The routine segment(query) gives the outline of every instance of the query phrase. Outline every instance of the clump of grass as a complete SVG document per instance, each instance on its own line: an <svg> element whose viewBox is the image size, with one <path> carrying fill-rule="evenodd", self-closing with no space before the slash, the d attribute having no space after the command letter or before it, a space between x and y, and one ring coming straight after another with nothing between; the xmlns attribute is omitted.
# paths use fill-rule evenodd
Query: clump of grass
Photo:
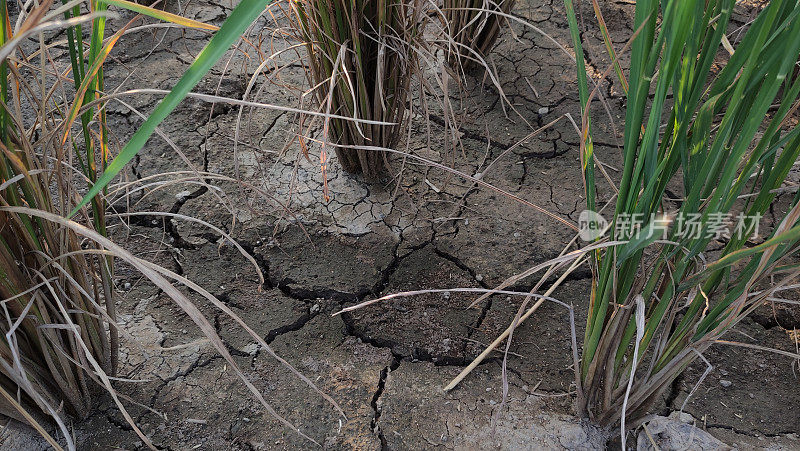
<svg viewBox="0 0 800 451"><path fill-rule="evenodd" d="M123 259L162 290L191 318L267 412L306 439L314 441L279 415L240 369L207 317L169 280L179 282L235 320L270 355L324 398L343 416L339 406L288 363L275 354L267 343L229 308L203 288L180 275L135 256L110 240L106 228L107 184L142 147L158 125L251 23L264 12L265 0L240 4L171 92L163 100L114 160L110 161L103 80L103 62L133 20L110 37L104 36L107 3L186 26L218 30L194 21L123 0L67 0L59 7L46 0L10 18L6 0L0 0L0 253L0 391L0 413L32 425L56 450L62 447L41 423L49 418L56 423L68 449L75 449L68 417L85 418L91 412L92 396L98 387L105 389L144 444L154 449L123 406L111 382L117 366L118 340L112 277L114 258ZM197 220L226 238L253 264L262 282L264 277L252 258L226 232ZM66 40L70 67L66 72L52 51ZM64 38L51 39L44 31L65 28ZM81 25L88 22L92 25L87 35ZM168 213L176 219L192 219ZM13 33L8 24L18 23Z"/></svg>
<svg viewBox="0 0 800 451"><path fill-rule="evenodd" d="M308 55L308 77L321 112L345 117L324 119L323 131L327 136L328 143L323 142L323 153L327 143L334 146L337 157L344 170L353 173L363 173L366 178L374 179L389 167L386 153L372 148L394 148L403 134L411 94L410 87L413 78L419 71L417 64L417 51L426 18L422 1L379 0L333 1L305 0L292 2L295 19L293 23L301 40L305 42ZM367 123L351 120L346 118L375 121L380 123Z"/></svg>
<svg viewBox="0 0 800 451"><path fill-rule="evenodd" d="M447 58L449 66L459 73L477 65L489 67L485 60L489 53L495 45L503 26L508 22L504 15L508 15L517 0L444 0L442 7L444 22L444 29L449 32L447 47Z"/></svg>
<svg viewBox="0 0 800 451"><path fill-rule="evenodd" d="M108 142L104 107L89 107L81 113L77 137L66 142L62 139L67 111L56 99L57 89L64 87L50 66L51 56L42 34L38 34L40 46L32 51L14 51L26 35L35 35L36 30L69 24L67 37L75 90L83 103L93 102L103 87L102 64L104 52L111 44L103 45L104 7L97 3L92 15L81 14L78 1L51 12L52 1L43 2L26 14L13 35L7 1L0 0L0 38L3 54L0 64L0 241L0 295L3 319L0 323L0 413L40 427L32 412L42 412L56 421L65 437L70 437L62 416L64 411L78 418L88 415L97 372L112 376L117 368L118 346L112 279L113 261L94 243L86 242L72 230L27 212L35 210L44 214L65 215L78 197L77 186L91 185L107 162ZM101 236L106 236L105 204L101 195L90 198L91 214L84 210L85 225ZM88 50L82 44L81 22L92 22Z"/></svg>
<svg viewBox="0 0 800 451"><path fill-rule="evenodd" d="M641 420L670 383L704 352L770 296L798 280L800 271L796 258L800 236L800 194L795 194L785 216L761 237L752 237L800 153L800 132L796 114L800 81L796 76L800 42L800 5L794 0L772 0L758 15L734 50L725 37L735 0L697 2L641 0L636 5L624 134L624 169L607 236L599 240L608 245L592 253L593 282L580 368L578 411L601 425L631 427ZM589 120L584 118L585 141L581 147L588 209L596 210L596 185ZM591 100L582 59L577 59L584 117ZM571 0L566 0L577 56L582 54L577 24ZM668 187L680 186L677 203L666 199ZM719 235L720 218L729 220L729 235ZM710 262L707 253L715 242L721 247ZM641 228L631 227L631 220L641 221Z"/></svg>

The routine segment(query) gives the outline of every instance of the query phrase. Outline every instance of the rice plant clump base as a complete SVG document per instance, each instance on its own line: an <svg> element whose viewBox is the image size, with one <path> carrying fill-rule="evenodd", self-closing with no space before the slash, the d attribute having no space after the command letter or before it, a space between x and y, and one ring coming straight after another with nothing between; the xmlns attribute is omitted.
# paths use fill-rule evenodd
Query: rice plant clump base
<svg viewBox="0 0 800 451"><path fill-rule="evenodd" d="M308 77L320 111L348 118L376 121L382 124L363 123L341 118L324 119L323 131L327 136L321 145L326 148L333 147L340 163L347 172L361 173L369 179L374 179L388 168L388 156L380 148L393 149L407 132L406 120L412 80L418 72L417 53L422 43L421 36L426 18L423 2L419 0L405 1L361 0L355 2L311 0L292 2L298 35L306 44L307 53Z"/></svg>
<svg viewBox="0 0 800 451"><path fill-rule="evenodd" d="M442 5L443 17L443 28L448 36L443 44L446 49L448 65L459 74L476 66L491 70L491 65L486 59L496 43L504 26L508 23L508 17L517 0L445 0Z"/></svg>

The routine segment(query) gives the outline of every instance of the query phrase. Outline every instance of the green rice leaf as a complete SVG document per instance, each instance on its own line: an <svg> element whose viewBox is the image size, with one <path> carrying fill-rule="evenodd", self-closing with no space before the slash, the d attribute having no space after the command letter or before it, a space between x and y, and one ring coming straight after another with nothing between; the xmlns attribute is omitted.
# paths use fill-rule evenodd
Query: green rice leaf
<svg viewBox="0 0 800 451"><path fill-rule="evenodd" d="M147 119L134 134L118 155L108 166L101 176L70 214L69 218L73 216L86 205L110 183L135 156L144 146L155 131L156 127L170 114L202 78L227 51L235 41L239 39L244 32L262 13L271 0L243 0L236 7L207 45L200 53L168 95L159 103Z"/></svg>

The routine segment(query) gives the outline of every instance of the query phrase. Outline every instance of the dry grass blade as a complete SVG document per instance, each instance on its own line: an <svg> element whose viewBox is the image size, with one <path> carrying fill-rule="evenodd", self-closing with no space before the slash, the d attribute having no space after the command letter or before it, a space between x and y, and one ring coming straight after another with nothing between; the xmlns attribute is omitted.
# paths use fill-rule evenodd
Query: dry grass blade
<svg viewBox="0 0 800 451"><path fill-rule="evenodd" d="M584 255L580 255L572 262L570 266L550 287L543 295L536 295L535 292L541 285L553 272L547 271L533 290L525 296L525 300L514 319L507 329L499 336L477 357L466 367L449 383L444 388L445 391L452 390L495 349L502 344L502 342L508 340L504 355L507 355L509 350L508 344L510 344L514 329L530 317L542 304L545 300L552 299L550 297L557 288L566 280L567 276L585 262L583 258ZM529 300L534 297L538 300L529 308L525 310L526 305ZM486 294L496 293L501 293L504 291L495 289ZM506 361L504 357L504 374ZM557 266L551 266L552 270ZM577 348L573 349L577 354Z"/></svg>

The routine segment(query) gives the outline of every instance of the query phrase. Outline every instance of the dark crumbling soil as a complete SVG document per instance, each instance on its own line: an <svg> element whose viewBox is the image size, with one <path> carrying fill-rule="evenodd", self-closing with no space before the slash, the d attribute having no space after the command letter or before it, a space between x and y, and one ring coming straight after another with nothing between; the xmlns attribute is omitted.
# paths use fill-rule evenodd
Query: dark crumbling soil
<svg viewBox="0 0 800 451"><path fill-rule="evenodd" d="M184 182L130 195L133 211L165 211L197 218L228 231L256 262L266 279L261 287L255 269L229 242L201 224L147 214L116 225L113 236L139 254L199 283L237 313L279 354L339 403L347 417L340 416L326 401L274 360L229 318L195 295L191 297L212 321L240 367L278 413L326 448L345 449L597 449L606 446L606 436L572 416L574 385L567 309L548 303L516 331L508 359L508 400L502 404L500 353L485 361L456 390L445 394L441 388L509 324L521 301L496 295L473 309L465 309L477 296L439 293L397 299L336 317L331 314L357 302L400 291L431 288L492 287L515 274L559 254L574 232L532 209L443 172L407 162L398 187L364 183L343 173L334 160L326 177L331 202L324 202L318 148L311 147L310 161L298 156L295 115L268 110L244 111L236 152L233 144L239 108L187 101L161 127L195 169L241 177L249 186L211 179L212 189ZM514 22L492 56L505 95L527 124L503 103L495 87L471 77L468 97L452 96L455 107L464 109L458 129L460 148L446 149L443 110L432 104L429 130L421 113L414 117L410 151L451 165L574 222L583 207L577 133L566 118L501 157L488 172L487 165L536 128L566 113L579 117L573 62L558 46L531 29ZM116 384L138 425L160 449L299 449L311 445L268 415L180 309L124 265L117 268L121 318L126 330L119 376L142 381ZM798 406L800 401L797 364L784 357L744 348L718 347L707 354L714 369L684 406L702 428L740 448L800 449ZM117 44L107 71L107 88L143 86L168 89L208 39L203 33L173 29L142 32ZM143 445L106 396L97 397L98 410L73 427L81 449L137 449ZM798 309L764 309L739 327L734 339L791 351L797 348L783 328L798 327ZM596 153L617 179L619 133L624 112L620 89L614 80L602 91L608 110L595 106ZM514 12L563 44L570 42L562 1L521 0ZM152 139L125 176L131 181L188 167L164 139ZM261 62L235 53L225 78L220 65L196 90L242 98L250 71ZM148 112L157 98L138 94L110 107L114 139L124 143L141 121L129 107ZM578 271L552 295L575 308L578 343L583 334L590 274ZM266 84L258 100L296 107L298 92L284 86L304 86L302 71L295 61L280 73L279 84ZM632 2L602 2L603 13L618 48L631 36ZM588 2L583 2L587 62L596 75L609 63ZM666 393L659 414L680 409L705 367L696 364ZM231 1L187 3L182 14L218 25L231 10ZM531 289L535 280L522 280L513 289ZM611 197L611 189L600 189L600 201ZM13 433L5 446L20 446Z"/></svg>

